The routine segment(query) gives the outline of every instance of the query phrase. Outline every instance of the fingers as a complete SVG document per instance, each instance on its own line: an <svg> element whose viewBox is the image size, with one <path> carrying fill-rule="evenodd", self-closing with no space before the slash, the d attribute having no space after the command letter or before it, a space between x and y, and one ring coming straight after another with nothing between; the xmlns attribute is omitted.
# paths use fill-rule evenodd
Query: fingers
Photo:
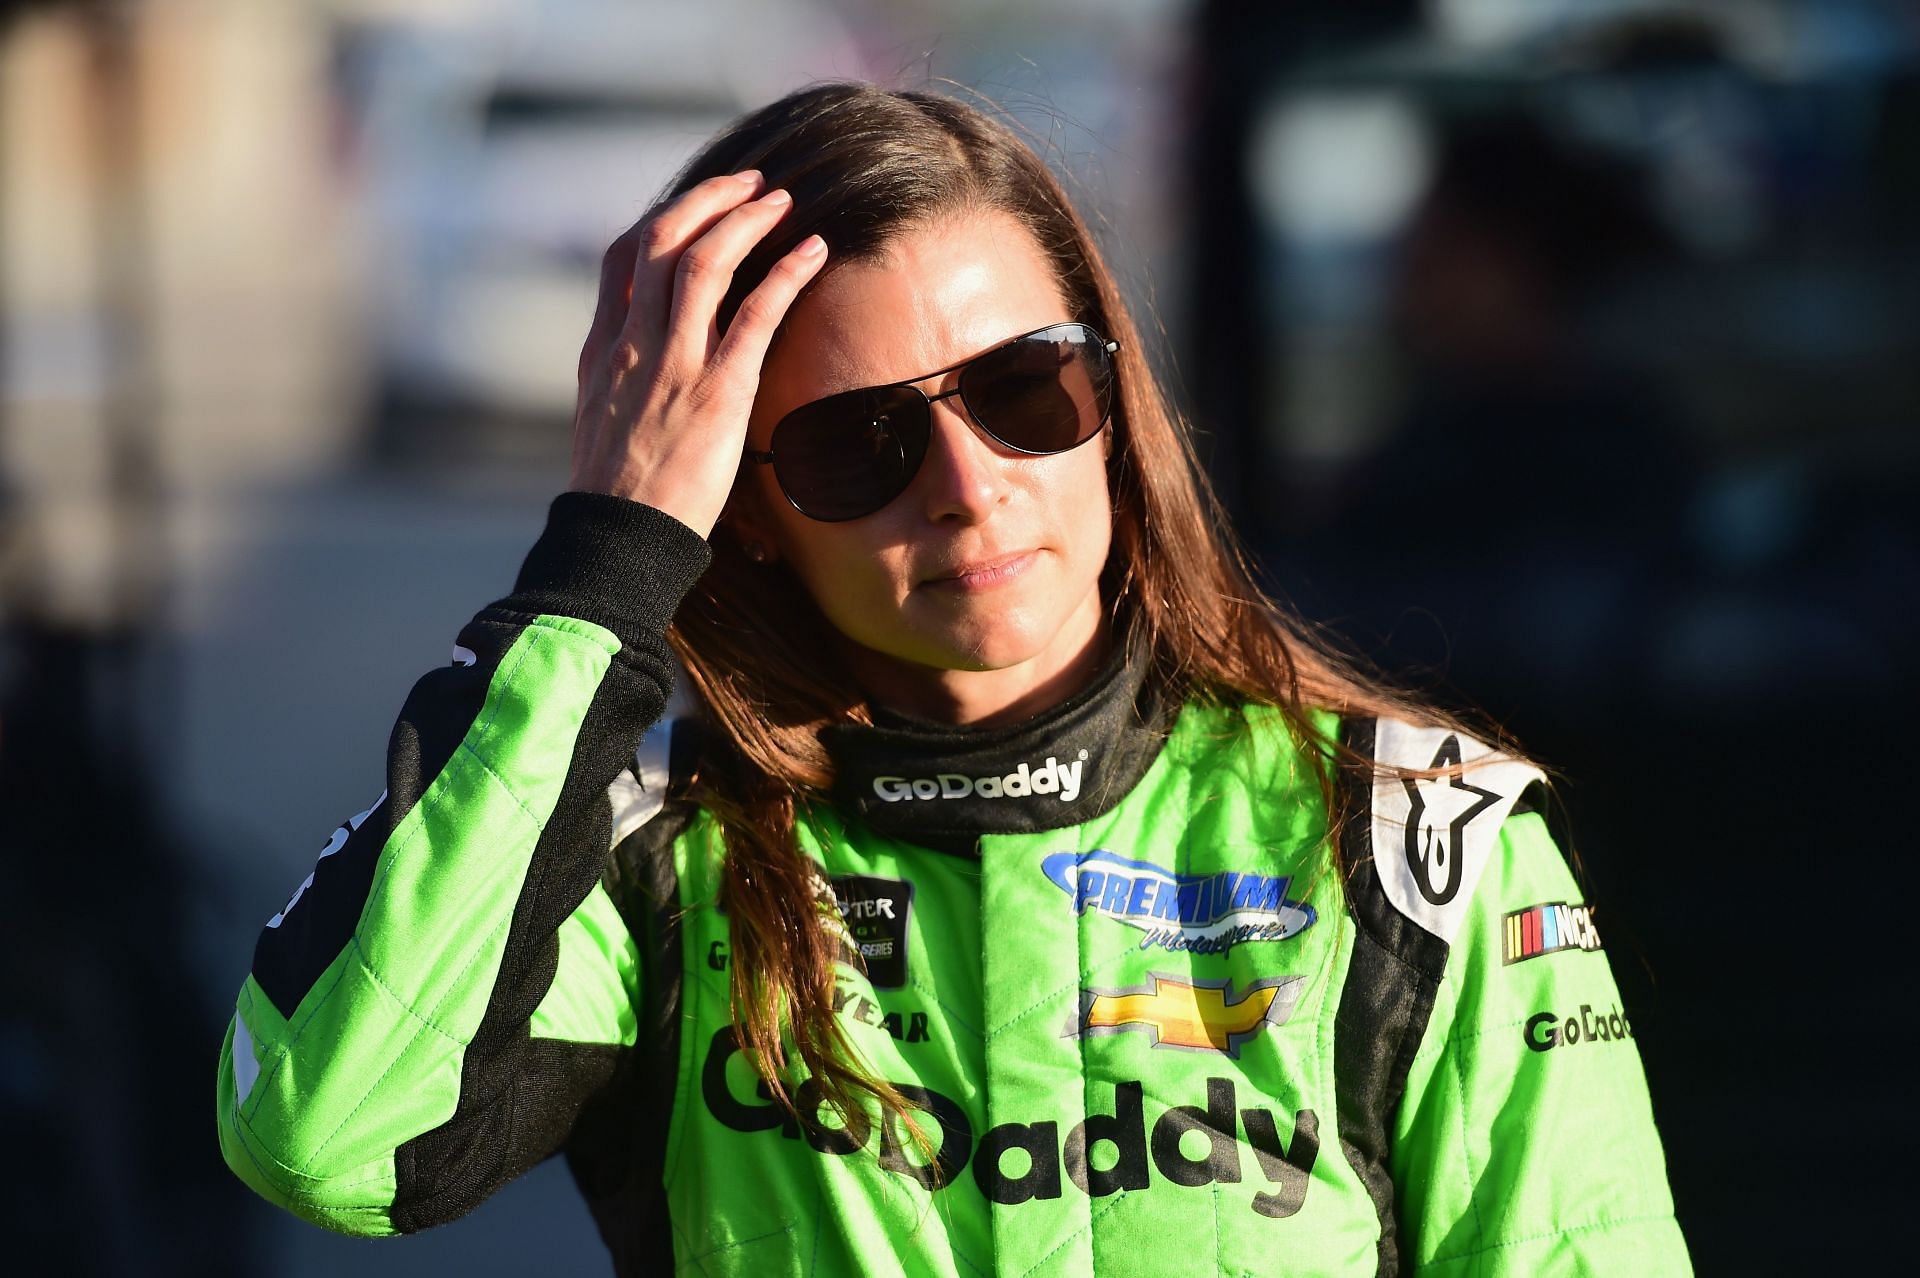
<svg viewBox="0 0 1920 1278"><path fill-rule="evenodd" d="M643 361L673 384L736 382L751 394L771 339L797 295L826 262L825 244L815 235L783 257L745 300L723 344L716 314L738 268L793 205L784 189L756 198L764 179L753 172L703 180L616 237L603 256L595 314L580 355L576 418L587 403Z"/></svg>
<svg viewBox="0 0 1920 1278"><path fill-rule="evenodd" d="M762 175L753 171L708 179L637 221L612 241L602 258L596 309L580 356L579 375L583 390L590 370L624 330L630 327L636 337L656 343L666 323L667 291L656 289L642 305L645 315L632 317L637 272L644 241L654 241L653 254L677 255L678 244L702 233L729 210L758 192Z"/></svg>
<svg viewBox="0 0 1920 1278"><path fill-rule="evenodd" d="M627 329L638 342L656 350L667 334L678 265L693 243L760 193L763 177L757 170L705 180L673 200L636 228L636 250L630 278L631 302L626 317Z"/></svg>
<svg viewBox="0 0 1920 1278"><path fill-rule="evenodd" d="M724 215L685 249L675 263L664 353L675 363L704 368L719 343L717 313L740 265L792 206L792 198L785 190L775 190Z"/></svg>
<svg viewBox="0 0 1920 1278"><path fill-rule="evenodd" d="M636 253L639 223L614 239L603 257L595 313L581 349L577 369L576 419L588 400L607 380L603 362L626 322L633 265Z"/></svg>
<svg viewBox="0 0 1920 1278"><path fill-rule="evenodd" d="M749 386L756 386L771 340L800 290L817 274L828 258L823 238L816 234L808 236L774 264L763 281L744 298L713 359L712 372L719 378L741 376Z"/></svg>
<svg viewBox="0 0 1920 1278"><path fill-rule="evenodd" d="M641 223L635 223L612 242L603 257L595 312L584 342L580 359L579 376L583 384L594 361L612 342L624 325L629 307L632 275Z"/></svg>

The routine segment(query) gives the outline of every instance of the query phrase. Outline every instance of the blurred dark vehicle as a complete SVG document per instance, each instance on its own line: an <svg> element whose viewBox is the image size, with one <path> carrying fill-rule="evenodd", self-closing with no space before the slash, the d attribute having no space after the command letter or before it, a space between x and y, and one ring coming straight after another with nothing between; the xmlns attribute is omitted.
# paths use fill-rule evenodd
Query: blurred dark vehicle
<svg viewBox="0 0 1920 1278"><path fill-rule="evenodd" d="M1920 706L1920 527L1920 44L1911 10L1890 4L1501 6L1310 5L1267 16L1225 3L1204 6L1196 149L1195 305L1189 373L1215 469L1276 587L1386 670L1448 703L1483 708L1569 778L1559 832L1580 856L1649 1071L1678 1208L1703 1274L1881 1259L1902 1175L1822 1175L1817 1167L1873 1168L1917 1133L1902 1079L1907 1030L1877 1037L1902 959L1893 931L1853 922L1856 884L1895 902L1912 897L1903 797L1920 757L1909 723ZM1818 1158L1793 1134L1820 1132Z"/></svg>

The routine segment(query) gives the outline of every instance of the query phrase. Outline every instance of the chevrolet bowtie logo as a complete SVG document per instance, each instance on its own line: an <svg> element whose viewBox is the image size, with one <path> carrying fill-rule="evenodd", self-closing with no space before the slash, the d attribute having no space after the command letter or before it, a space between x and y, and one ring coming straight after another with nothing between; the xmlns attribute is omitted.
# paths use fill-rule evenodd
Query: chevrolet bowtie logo
<svg viewBox="0 0 1920 1278"><path fill-rule="evenodd" d="M1153 972L1150 986L1117 990L1082 990L1081 1013L1073 1032L1087 1034L1137 1029L1152 1033L1155 1046L1217 1051L1236 1057L1244 1042L1269 1027L1284 1024L1298 1002L1305 977L1291 976L1256 982L1236 997L1231 981L1185 981Z"/></svg>

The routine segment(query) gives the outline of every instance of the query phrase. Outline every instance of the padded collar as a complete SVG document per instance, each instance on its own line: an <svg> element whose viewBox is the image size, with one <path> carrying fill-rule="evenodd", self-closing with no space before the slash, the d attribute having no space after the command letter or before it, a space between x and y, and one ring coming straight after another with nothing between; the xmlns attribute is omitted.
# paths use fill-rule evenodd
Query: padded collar
<svg viewBox="0 0 1920 1278"><path fill-rule="evenodd" d="M1030 833L1073 826L1112 810L1142 778L1166 740L1174 708L1156 690L1140 645L1120 645L1093 681L1071 698L1021 723L986 729L963 728L917 719L876 706L873 725L836 725L821 735L836 767L835 799L843 812L855 814L881 834L952 852L974 854L979 834Z"/></svg>

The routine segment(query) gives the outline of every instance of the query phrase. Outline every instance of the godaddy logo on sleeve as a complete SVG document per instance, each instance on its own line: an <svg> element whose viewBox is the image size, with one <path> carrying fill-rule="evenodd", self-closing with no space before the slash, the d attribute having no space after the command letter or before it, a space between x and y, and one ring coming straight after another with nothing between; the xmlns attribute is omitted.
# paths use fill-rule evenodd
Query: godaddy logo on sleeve
<svg viewBox="0 0 1920 1278"><path fill-rule="evenodd" d="M1076 913L1094 912L1145 932L1139 947L1220 954L1243 942L1284 940L1300 933L1317 921L1314 908L1287 896L1291 877L1232 871L1176 873L1158 865L1097 850L1055 853L1044 858L1040 867L1050 881L1068 895Z"/></svg>
<svg viewBox="0 0 1920 1278"><path fill-rule="evenodd" d="M1038 767L1022 761L1012 773L975 777L957 773L942 773L932 777L875 776L872 782L874 793L889 803L916 800L959 799L975 796L985 798L1023 798L1028 796L1053 794L1062 802L1072 803L1080 795L1082 768L1090 753L1082 749L1074 760L1063 764L1050 754Z"/></svg>

